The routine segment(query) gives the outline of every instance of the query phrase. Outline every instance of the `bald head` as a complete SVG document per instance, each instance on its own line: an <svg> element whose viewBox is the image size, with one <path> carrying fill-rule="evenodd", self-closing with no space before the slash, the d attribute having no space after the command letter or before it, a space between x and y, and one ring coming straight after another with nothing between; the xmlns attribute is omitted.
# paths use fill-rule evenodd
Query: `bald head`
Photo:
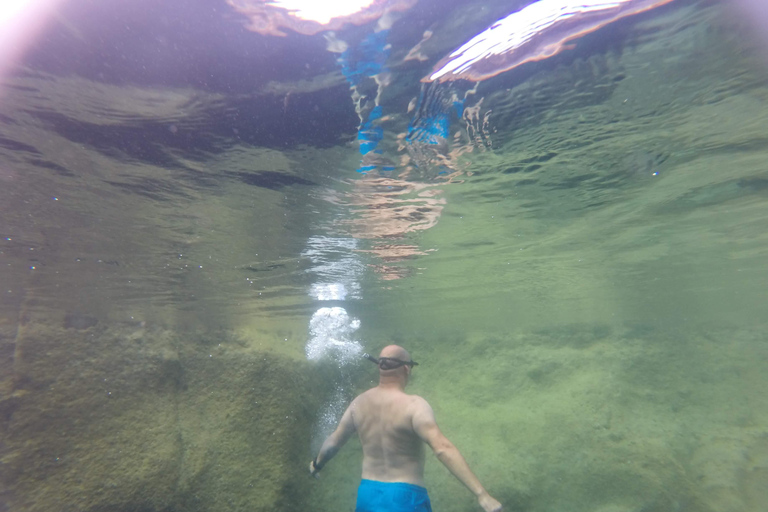
<svg viewBox="0 0 768 512"><path fill-rule="evenodd" d="M393 367L387 365L387 363L379 362L379 368L380 386L395 385L404 388L408 381L412 369L409 364L405 364ZM381 350L380 358L389 358L405 362L411 362L411 355L403 348L397 345L390 345Z"/></svg>
<svg viewBox="0 0 768 512"><path fill-rule="evenodd" d="M407 350L397 345L391 345L384 347L381 352L379 357L385 357L398 359L404 361L410 361L411 357Z"/></svg>

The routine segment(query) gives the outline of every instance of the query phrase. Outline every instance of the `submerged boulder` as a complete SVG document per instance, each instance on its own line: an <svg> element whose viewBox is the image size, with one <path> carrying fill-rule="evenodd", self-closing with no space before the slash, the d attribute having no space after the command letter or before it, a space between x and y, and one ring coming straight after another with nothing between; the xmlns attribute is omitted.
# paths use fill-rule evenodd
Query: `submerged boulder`
<svg viewBox="0 0 768 512"><path fill-rule="evenodd" d="M243 346L188 343L169 331L129 335L118 328L99 325L86 331L56 328L30 323L20 328L16 341L12 376L4 376L1 417L3 437L0 470L0 510L32 511L174 511L257 511L296 510L304 508L308 481L304 472L315 402L319 403L317 386L311 386L306 363L266 352L249 351Z"/></svg>

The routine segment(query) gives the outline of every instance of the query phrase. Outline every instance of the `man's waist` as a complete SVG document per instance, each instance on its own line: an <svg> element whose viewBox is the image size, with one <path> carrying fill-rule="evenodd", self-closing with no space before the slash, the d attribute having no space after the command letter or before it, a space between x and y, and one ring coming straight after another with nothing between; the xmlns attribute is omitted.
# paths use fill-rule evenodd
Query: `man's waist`
<svg viewBox="0 0 768 512"><path fill-rule="evenodd" d="M409 482L397 481L387 481L375 480L363 478L359 486L363 487L390 488L401 488L406 489L406 488L415 492L427 493L427 489L420 485Z"/></svg>

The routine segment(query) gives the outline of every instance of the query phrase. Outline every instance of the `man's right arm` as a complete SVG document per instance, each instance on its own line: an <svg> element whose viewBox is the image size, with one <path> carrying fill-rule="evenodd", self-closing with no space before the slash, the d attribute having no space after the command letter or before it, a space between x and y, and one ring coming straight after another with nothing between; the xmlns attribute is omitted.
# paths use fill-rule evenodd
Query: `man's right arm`
<svg viewBox="0 0 768 512"><path fill-rule="evenodd" d="M317 474L328 461L334 457L339 450L348 440L356 430L353 417L353 410L357 401L355 399L347 409L343 415L336 430L325 440L316 458L310 464L310 473L317 478Z"/></svg>
<svg viewBox="0 0 768 512"><path fill-rule="evenodd" d="M419 397L414 404L415 408L412 421L414 430L424 442L429 445L437 457L449 470L462 483L476 496L481 507L487 512L498 512L502 511L502 505L488 494L469 467L466 461L459 451L442 433L437 425L432 408L425 400Z"/></svg>

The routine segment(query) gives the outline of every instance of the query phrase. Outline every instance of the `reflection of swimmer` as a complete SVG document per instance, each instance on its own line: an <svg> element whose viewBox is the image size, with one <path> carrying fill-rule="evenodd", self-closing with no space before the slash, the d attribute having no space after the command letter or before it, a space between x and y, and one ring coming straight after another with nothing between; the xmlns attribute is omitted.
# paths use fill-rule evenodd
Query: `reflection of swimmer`
<svg viewBox="0 0 768 512"><path fill-rule="evenodd" d="M446 200L440 197L441 190L433 188L433 186L391 178L378 177L358 180L354 182L355 189L349 197L355 218L344 223L349 226L352 237L394 240L409 233L426 230L437 224Z"/></svg>
<svg viewBox="0 0 768 512"><path fill-rule="evenodd" d="M408 127L408 132L405 140L407 149L413 162L419 167L426 168L448 164L447 155L450 149L449 136L450 119L453 111L462 118L464 100L460 99L455 88L449 88L436 83L423 85L415 109L414 116Z"/></svg>
<svg viewBox="0 0 768 512"><path fill-rule="evenodd" d="M439 197L442 192L430 185L383 177L367 177L354 182L355 191L348 196L354 217L342 222L347 228L350 235L356 238L375 240L368 250L358 249L359 252L369 252L390 263L401 261L425 254L419 247L410 243L396 243L408 234L428 229L437 224L446 200ZM396 267L376 265L375 270L384 280L404 278L411 270Z"/></svg>
<svg viewBox="0 0 768 512"><path fill-rule="evenodd" d="M481 507L487 512L501 512L502 505L487 493L458 450L442 433L438 427L431 406L421 397L403 392L415 363L404 348L391 344L383 349L378 359L367 356L379 366L380 381L378 385L355 398L345 412L337 428L324 442L317 457L310 463L310 473L315 476L356 431L363 447L362 480L358 490L356 512L429 512L431 508L423 477L425 460L424 443L428 444L441 462L476 496Z"/></svg>

